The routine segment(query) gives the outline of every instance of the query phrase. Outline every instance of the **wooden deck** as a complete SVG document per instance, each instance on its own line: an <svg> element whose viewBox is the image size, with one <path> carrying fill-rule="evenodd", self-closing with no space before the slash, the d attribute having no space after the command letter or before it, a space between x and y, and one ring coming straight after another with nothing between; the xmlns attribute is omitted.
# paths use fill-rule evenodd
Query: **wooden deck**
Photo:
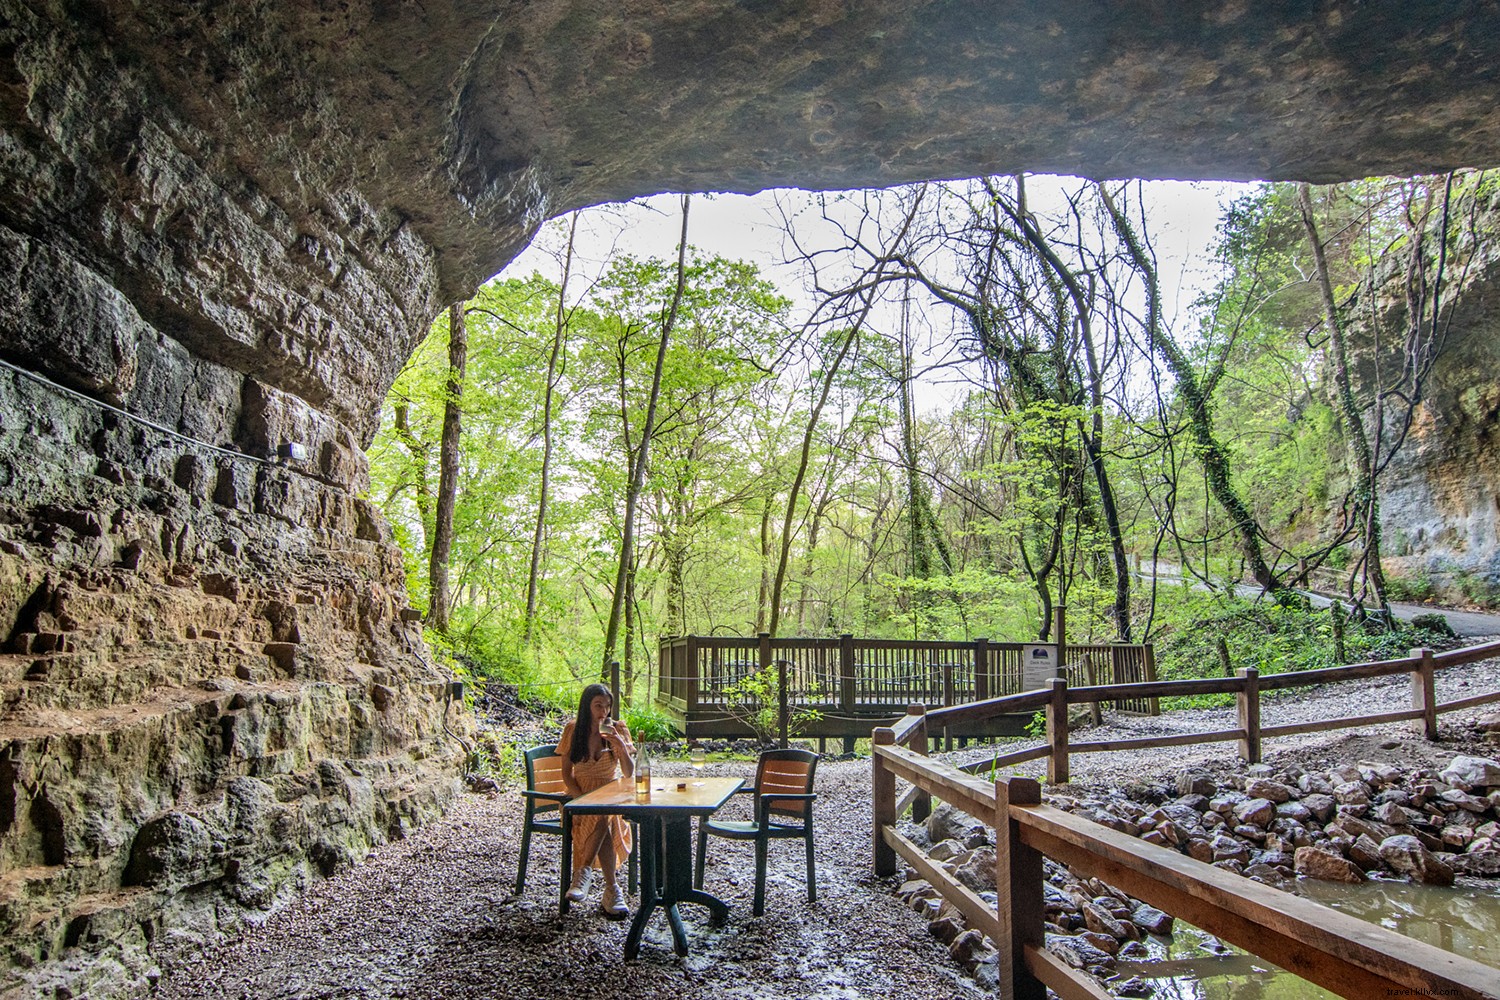
<svg viewBox="0 0 1500 1000"><path fill-rule="evenodd" d="M1052 663L1062 662L1069 683L1088 686L1143 682L1155 679L1153 649L1148 645L1066 645L1061 652L1052 644L995 643L982 638L967 642L857 639L850 635L828 638L773 638L763 635L751 638L688 636L664 639L659 648L657 703L689 738L747 736L751 731L733 714L725 691L765 668L786 676L786 703L789 711L815 709L821 717L798 728L798 735L820 738L866 738L874 727L890 725L915 704L935 708L989 699L1045 686L1028 680L1022 664L1037 645L1051 651ZM1022 713L953 724L947 732L948 737L983 738L1023 735L1034 714ZM1120 710L1155 714L1155 699L1138 698L1111 703Z"/></svg>

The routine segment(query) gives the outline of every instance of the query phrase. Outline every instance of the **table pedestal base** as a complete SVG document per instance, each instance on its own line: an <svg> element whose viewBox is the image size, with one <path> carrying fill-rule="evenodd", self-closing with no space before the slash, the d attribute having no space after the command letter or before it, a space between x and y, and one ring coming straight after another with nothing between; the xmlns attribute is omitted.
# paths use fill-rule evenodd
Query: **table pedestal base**
<svg viewBox="0 0 1500 1000"><path fill-rule="evenodd" d="M637 957L642 934L654 911L659 907L665 910L672 934L676 955L688 955L687 939L678 908L680 903L695 903L709 908L711 926L722 926L728 916L728 906L720 899L692 886L692 842L690 818L648 817L640 821L641 895L637 912L630 927L625 946L625 958L630 961Z"/></svg>

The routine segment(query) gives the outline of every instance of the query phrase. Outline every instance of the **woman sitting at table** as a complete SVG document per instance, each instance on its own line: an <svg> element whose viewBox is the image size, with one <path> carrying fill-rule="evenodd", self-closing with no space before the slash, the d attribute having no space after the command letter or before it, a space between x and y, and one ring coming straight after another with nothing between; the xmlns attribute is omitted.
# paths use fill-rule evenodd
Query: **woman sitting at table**
<svg viewBox="0 0 1500 1000"><path fill-rule="evenodd" d="M612 720L614 705L609 688L596 682L583 689L575 721L567 723L556 747L562 762L562 774L567 793L576 797L633 774L634 745L625 722ZM586 897L594 867L601 868L605 878L600 911L610 919L618 920L629 916L616 880L617 863L631 852L631 832L628 822L620 815L583 815L573 818L573 867L567 900L580 902Z"/></svg>

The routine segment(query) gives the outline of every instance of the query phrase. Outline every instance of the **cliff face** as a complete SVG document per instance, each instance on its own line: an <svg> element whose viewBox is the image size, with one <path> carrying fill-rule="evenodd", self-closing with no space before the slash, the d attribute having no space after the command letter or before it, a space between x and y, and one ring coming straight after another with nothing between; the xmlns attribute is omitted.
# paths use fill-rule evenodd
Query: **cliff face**
<svg viewBox="0 0 1500 1000"><path fill-rule="evenodd" d="M1398 578L1431 579L1436 595L1447 600L1493 602L1500 598L1500 250L1491 239L1483 252L1445 292L1453 308L1452 319L1407 438L1381 480L1381 513L1386 542L1388 572ZM1393 294L1388 318L1404 325L1406 312ZM1493 226L1500 218L1492 212L1486 225Z"/></svg>
<svg viewBox="0 0 1500 1000"><path fill-rule="evenodd" d="M779 184L839 188L1024 169L1116 176L1342 178L1500 161L1500 107L1492 100L1500 17L1494 2L1167 6L1144 0L1073 5L1064 19L1043 4L641 2L244 4L0 0L0 567L0 945L9 964L0 986L21 994L55 981L95 996L150 978L149 942L164 933L209 933L262 913L299 885L439 810L455 788L460 720L405 608L398 554L378 516L361 499L367 442L387 386L438 310L496 271L551 213L667 189L750 191ZM1450 412L1490 427L1495 405L1455 387Z"/></svg>

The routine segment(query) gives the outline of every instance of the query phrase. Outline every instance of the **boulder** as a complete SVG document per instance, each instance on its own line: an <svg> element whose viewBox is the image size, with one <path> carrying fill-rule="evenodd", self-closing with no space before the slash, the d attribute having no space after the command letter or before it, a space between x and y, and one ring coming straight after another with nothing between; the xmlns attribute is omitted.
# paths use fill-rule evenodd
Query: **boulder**
<svg viewBox="0 0 1500 1000"><path fill-rule="evenodd" d="M1384 865L1380 850L1380 844L1367 835L1361 834L1349 848L1349 859L1366 871L1374 871L1382 869Z"/></svg>
<svg viewBox="0 0 1500 1000"><path fill-rule="evenodd" d="M1275 866L1263 864L1252 864L1245 869L1244 875L1253 881L1284 891L1292 891L1296 881L1282 869Z"/></svg>
<svg viewBox="0 0 1500 1000"><path fill-rule="evenodd" d="M1315 792L1304 795L1301 801L1320 823L1325 823L1335 814L1337 803L1330 793Z"/></svg>
<svg viewBox="0 0 1500 1000"><path fill-rule="evenodd" d="M1450 867L1457 873L1472 876L1490 878L1500 875L1500 850L1487 849L1472 851L1453 857L1449 863Z"/></svg>
<svg viewBox="0 0 1500 1000"><path fill-rule="evenodd" d="M1243 864L1249 860L1252 850L1245 844L1233 837L1219 833L1211 841L1214 862L1231 861Z"/></svg>
<svg viewBox="0 0 1500 1000"><path fill-rule="evenodd" d="M1500 763L1493 759L1466 755L1457 755L1453 760L1441 773L1442 779L1452 785L1460 785L1473 789L1500 787Z"/></svg>
<svg viewBox="0 0 1500 1000"><path fill-rule="evenodd" d="M1114 968L1114 957L1078 936L1047 934L1045 938L1045 947L1071 966L1078 969L1097 969L1108 970Z"/></svg>
<svg viewBox="0 0 1500 1000"><path fill-rule="evenodd" d="M946 839L936 843L927 852L930 858L939 862L951 860L964 853L965 849L960 841L952 839Z"/></svg>
<svg viewBox="0 0 1500 1000"><path fill-rule="evenodd" d="M1152 934L1161 935L1171 935L1175 918L1148 904L1140 903L1131 910L1130 919L1141 931Z"/></svg>
<svg viewBox="0 0 1500 1000"><path fill-rule="evenodd" d="M932 935L950 946L965 930L962 920L951 915L940 917L931 921L928 925L928 930Z"/></svg>
<svg viewBox="0 0 1500 1000"><path fill-rule="evenodd" d="M1116 941L1126 939L1132 936L1126 925L1104 908L1094 903L1086 903L1081 909L1086 928L1095 933L1109 936Z"/></svg>
<svg viewBox="0 0 1500 1000"><path fill-rule="evenodd" d="M1247 782L1244 790L1247 796L1268 800L1273 803L1285 803L1293 797L1293 789L1285 784L1266 778L1255 778Z"/></svg>
<svg viewBox="0 0 1500 1000"><path fill-rule="evenodd" d="M1218 786L1212 778L1204 774L1190 770L1184 770L1178 773L1176 781L1176 789L1179 795L1196 795L1206 797L1212 797L1218 792Z"/></svg>
<svg viewBox="0 0 1500 1000"><path fill-rule="evenodd" d="M1370 802L1370 789L1362 780L1343 782L1334 786L1333 797L1339 805L1369 806Z"/></svg>
<svg viewBox="0 0 1500 1000"><path fill-rule="evenodd" d="M1448 802L1461 809L1476 814L1481 814L1489 811L1489 804L1488 800L1463 791L1458 788L1454 788L1440 794L1439 798L1440 802Z"/></svg>
<svg viewBox="0 0 1500 1000"><path fill-rule="evenodd" d="M964 931L953 940L949 947L950 954L955 961L967 968L972 964L987 961L995 955L995 949L988 945L982 932L972 928Z"/></svg>
<svg viewBox="0 0 1500 1000"><path fill-rule="evenodd" d="M1387 866L1393 871L1425 884L1452 885L1454 878L1453 870L1426 848L1418 838L1410 835L1397 835L1382 841L1380 845L1380 856Z"/></svg>
<svg viewBox="0 0 1500 1000"><path fill-rule="evenodd" d="M1444 828L1440 838L1444 845L1452 850L1463 851L1474 839L1474 834L1470 828L1454 824Z"/></svg>
<svg viewBox="0 0 1500 1000"><path fill-rule="evenodd" d="M214 838L208 826L196 817L177 811L170 811L143 824L137 832L123 877L123 884L129 886L159 887L200 881L207 875L212 858Z"/></svg>
<svg viewBox="0 0 1500 1000"><path fill-rule="evenodd" d="M981 847L973 850L969 857L956 868L953 874L958 881L976 892L996 891L996 870L997 858L995 850L989 847Z"/></svg>
<svg viewBox="0 0 1500 1000"><path fill-rule="evenodd" d="M1209 803L1209 810L1225 815L1231 814L1236 806L1248 798L1244 793L1230 790L1222 792L1212 797Z"/></svg>
<svg viewBox="0 0 1500 1000"><path fill-rule="evenodd" d="M1278 818L1288 819L1300 823L1304 823L1313 818L1313 812L1301 801L1293 800L1280 803L1275 807L1275 813Z"/></svg>
<svg viewBox="0 0 1500 1000"><path fill-rule="evenodd" d="M1248 799L1234 806L1233 815L1240 824L1250 824L1260 827L1267 827L1276 816L1276 807L1274 802L1267 799L1258 797Z"/></svg>
<svg viewBox="0 0 1500 1000"><path fill-rule="evenodd" d="M946 840L953 840L961 844L973 833L977 830L983 831L987 826L968 814L947 803L937 806L927 818L926 827L930 843L937 844Z"/></svg>
<svg viewBox="0 0 1500 1000"><path fill-rule="evenodd" d="M1357 865L1345 858L1314 847L1302 847L1295 852L1295 867L1298 874L1310 878L1326 881L1349 883L1357 883L1365 881L1366 875Z"/></svg>
<svg viewBox="0 0 1500 1000"><path fill-rule="evenodd" d="M1332 785L1323 777L1308 773L1298 777L1297 785L1304 794L1315 794L1332 795Z"/></svg>

